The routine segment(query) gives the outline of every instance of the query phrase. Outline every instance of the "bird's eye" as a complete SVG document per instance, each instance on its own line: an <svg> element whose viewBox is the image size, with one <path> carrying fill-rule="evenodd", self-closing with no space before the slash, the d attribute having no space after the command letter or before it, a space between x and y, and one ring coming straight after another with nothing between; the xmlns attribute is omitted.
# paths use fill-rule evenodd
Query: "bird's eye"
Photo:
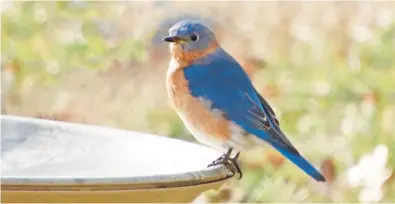
<svg viewBox="0 0 395 204"><path fill-rule="evenodd" d="M193 33L190 38L191 38L192 41L197 41L199 37L196 33Z"/></svg>

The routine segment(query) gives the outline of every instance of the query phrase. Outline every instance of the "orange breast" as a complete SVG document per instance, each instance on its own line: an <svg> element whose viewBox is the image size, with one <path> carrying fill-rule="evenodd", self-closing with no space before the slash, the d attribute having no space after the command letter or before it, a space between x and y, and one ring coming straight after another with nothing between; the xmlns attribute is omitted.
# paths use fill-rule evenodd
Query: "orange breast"
<svg viewBox="0 0 395 204"><path fill-rule="evenodd" d="M178 69L174 68L173 70L170 68L171 73L168 74L167 79L167 88L170 100L178 113L183 116L183 120L188 120L188 123L197 129L205 133L209 137L216 137L217 139L226 140L230 139L232 133L230 129L230 122L222 116L220 112L214 112L210 111L208 101L201 100L191 96L189 90L188 86L188 82L185 78L183 71L183 69Z"/></svg>

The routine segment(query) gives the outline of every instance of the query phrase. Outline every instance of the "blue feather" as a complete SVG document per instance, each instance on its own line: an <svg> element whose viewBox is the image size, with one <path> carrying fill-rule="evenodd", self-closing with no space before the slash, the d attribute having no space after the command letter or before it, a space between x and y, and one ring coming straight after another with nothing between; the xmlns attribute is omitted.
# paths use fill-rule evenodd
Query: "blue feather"
<svg viewBox="0 0 395 204"><path fill-rule="evenodd" d="M277 149L280 153L291 161L300 168L306 173L316 180L324 182L325 181L325 177L302 156L300 154L296 154L285 149L275 144L274 145L272 144L273 147Z"/></svg>
<svg viewBox="0 0 395 204"><path fill-rule="evenodd" d="M190 94L195 97L200 97L205 99L211 101L211 108L221 110L227 119L233 121L245 130L268 142L281 153L308 174L318 181L325 181L325 179L318 170L317 170L307 161L303 158L282 132L272 115L271 109L266 102L262 103L262 98L255 90L248 76L237 62L228 54L223 49L218 48L216 52L209 55L184 69L185 77L189 83Z"/></svg>

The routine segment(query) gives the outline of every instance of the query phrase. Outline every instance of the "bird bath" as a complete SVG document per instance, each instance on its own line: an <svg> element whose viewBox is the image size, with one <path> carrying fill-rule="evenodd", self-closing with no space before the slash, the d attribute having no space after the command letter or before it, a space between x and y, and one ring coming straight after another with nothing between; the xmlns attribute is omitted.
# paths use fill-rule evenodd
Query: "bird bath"
<svg viewBox="0 0 395 204"><path fill-rule="evenodd" d="M212 189L218 189L221 185L230 180L229 171L224 165L209 168L205 168L211 161L219 157L221 153L204 146L180 140L130 131L78 124L29 118L1 115L1 160L2 202L16 202L20 203L35 202L88 202L92 203L105 202L115 203L120 202L191 202L203 192Z"/></svg>

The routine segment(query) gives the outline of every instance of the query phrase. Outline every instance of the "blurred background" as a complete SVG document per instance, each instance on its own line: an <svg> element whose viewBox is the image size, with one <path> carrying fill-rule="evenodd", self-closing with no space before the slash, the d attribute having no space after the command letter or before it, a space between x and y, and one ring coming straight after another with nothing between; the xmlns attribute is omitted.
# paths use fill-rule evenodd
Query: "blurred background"
<svg viewBox="0 0 395 204"><path fill-rule="evenodd" d="M98 125L132 130L195 141L168 103L165 85L165 75L169 59L167 44L161 41L170 26L181 19L193 19L202 21L213 29L224 48L243 65L257 89L272 104L284 131L299 150L323 172L328 180L326 184L316 183L275 151L258 147L242 154L241 163L245 175L242 180L233 182L217 192L208 192L198 198L195 202L395 202L395 192L395 2L174 2L111 2L56 1L52 2L1 2L1 80L2 114L6 114Z"/></svg>

